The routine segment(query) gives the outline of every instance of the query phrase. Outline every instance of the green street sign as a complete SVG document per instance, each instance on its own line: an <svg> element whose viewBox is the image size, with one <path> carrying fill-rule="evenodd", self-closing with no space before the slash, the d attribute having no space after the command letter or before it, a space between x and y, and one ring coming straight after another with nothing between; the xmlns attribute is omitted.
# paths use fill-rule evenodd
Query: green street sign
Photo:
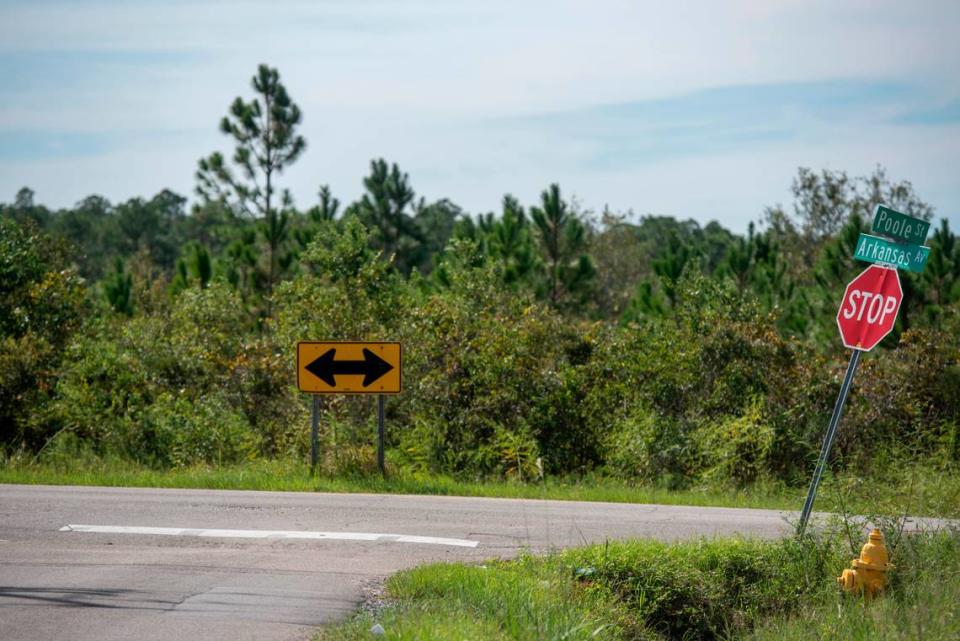
<svg viewBox="0 0 960 641"><path fill-rule="evenodd" d="M922 246L910 244L894 243L883 238L861 233L858 241L854 258L861 261L885 264L915 272L922 272L930 252L929 248Z"/></svg>
<svg viewBox="0 0 960 641"><path fill-rule="evenodd" d="M930 223L897 211L883 205L877 205L873 222L872 231L903 242L919 245L924 243L929 229Z"/></svg>

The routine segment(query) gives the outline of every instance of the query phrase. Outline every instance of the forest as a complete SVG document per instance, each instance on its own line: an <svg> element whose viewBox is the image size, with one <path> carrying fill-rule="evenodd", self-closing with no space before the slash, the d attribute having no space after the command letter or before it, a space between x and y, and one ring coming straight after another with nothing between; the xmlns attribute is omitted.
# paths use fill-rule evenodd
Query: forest
<svg viewBox="0 0 960 641"><path fill-rule="evenodd" d="M559 184L544 185L538 201L525 203L506 193L497 212L466 212L450 199L421 196L409 175L388 159L371 160L360 200L343 204L320 179L315 203L298 206L284 187L283 171L310 151L298 128L303 116L274 69L262 65L253 78L250 98L237 97L219 125L231 153L214 152L198 161L195 199L168 190L115 203L93 194L67 209L49 209L25 186L0 211L0 457L50 461L80 457L111 457L158 469L237 464L262 459L309 460L309 399L296 390L295 347L298 340L390 340L404 343L404 392L387 402L389 471L534 482L547 476L597 475L680 488L704 482L742 486L770 478L795 486L809 478L846 363L834 318L845 284L866 266L852 257L878 203L932 222L927 266L921 274L901 272L904 300L894 332L863 360L837 443L838 465L854 471L875 468L877 460L955 470L960 463L960 252L956 235L906 179L890 177L881 166L868 176L802 167L788 177L794 202L759 207L746 234L673 217L586 208ZM364 474L376 471L371 398L329 396L322 402L323 475Z"/></svg>

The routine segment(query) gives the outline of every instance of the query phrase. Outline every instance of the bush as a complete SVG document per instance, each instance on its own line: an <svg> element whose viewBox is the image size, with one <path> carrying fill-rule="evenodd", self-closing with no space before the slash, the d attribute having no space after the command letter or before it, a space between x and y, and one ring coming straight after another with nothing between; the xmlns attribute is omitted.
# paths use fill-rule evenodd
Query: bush
<svg viewBox="0 0 960 641"><path fill-rule="evenodd" d="M661 484L671 487L681 486L688 482L691 474L695 474L697 467L695 444L687 435L677 419L661 416L649 409L642 406L616 424L607 438L604 452L608 471L616 477L633 479Z"/></svg>
<svg viewBox="0 0 960 641"><path fill-rule="evenodd" d="M420 307L410 311L409 323L404 326L405 343L414 347L407 350L405 378L417 386L402 401L401 412L413 418L419 429L403 434L400 448L415 460L429 462L434 470L483 475L494 474L528 478L536 477L540 466L553 473L587 468L597 460L597 438L583 431L587 427L579 420L578 399L583 392L569 356L582 339L555 313L528 300L502 291L495 273L488 267L465 267L460 271L450 269L451 287L429 295ZM428 431L436 434L423 440Z"/></svg>
<svg viewBox="0 0 960 641"><path fill-rule="evenodd" d="M194 400L187 397L163 393L143 412L138 429L133 438L132 449L148 462L157 465L183 467L201 463L221 465L246 461L256 457L258 442L243 414L232 407L228 401L219 395L206 395Z"/></svg>
<svg viewBox="0 0 960 641"><path fill-rule="evenodd" d="M830 541L808 539L802 543L792 539L774 542L736 539L720 539L671 544L648 541L604 544L561 553L560 560L581 583L590 589L609 591L643 622L643 627L664 639L703 640L721 639L750 628L766 616L791 610L799 600L818 591L840 562L839 545Z"/></svg>
<svg viewBox="0 0 960 641"><path fill-rule="evenodd" d="M759 396L746 408L744 415L733 417L726 417L701 428L697 435L698 449L703 458L704 476L707 480L732 480L741 485L746 485L757 480L766 474L770 468L769 460L772 456L775 439L774 430L763 415L763 400Z"/></svg>
<svg viewBox="0 0 960 641"><path fill-rule="evenodd" d="M164 308L126 320L115 318L90 321L69 347L50 414L52 424L92 443L102 454L116 454L157 467L242 461L261 453L272 455L302 452L307 420L290 384L292 368L270 339L243 339L250 330L250 320L235 292L218 283L206 288L187 288Z"/></svg>
<svg viewBox="0 0 960 641"><path fill-rule="evenodd" d="M83 281L66 263L64 248L36 230L28 223L21 225L6 216L0 218L0 448L24 448L35 451L42 447L55 431L49 428L43 416L59 373L62 347L79 325L87 307Z"/></svg>

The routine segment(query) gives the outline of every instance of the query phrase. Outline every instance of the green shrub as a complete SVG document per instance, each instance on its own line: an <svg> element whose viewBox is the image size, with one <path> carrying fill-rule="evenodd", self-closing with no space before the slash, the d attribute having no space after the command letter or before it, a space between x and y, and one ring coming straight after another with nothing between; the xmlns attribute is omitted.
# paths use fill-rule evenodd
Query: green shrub
<svg viewBox="0 0 960 641"><path fill-rule="evenodd" d="M136 434L133 438L133 451L139 453L151 462L166 466L185 467L202 463L222 465L249 460L255 457L258 443L256 437L242 413L231 407L230 403L218 395L205 395L195 399L163 393L143 412Z"/></svg>
<svg viewBox="0 0 960 641"><path fill-rule="evenodd" d="M606 439L605 456L608 471L616 477L635 479L675 487L686 484L697 469L698 463L694 442L689 437L678 419L661 416L648 408L641 406L614 425Z"/></svg>
<svg viewBox="0 0 960 641"><path fill-rule="evenodd" d="M29 222L21 225L4 215L0 220L0 448L39 450L55 432L44 416L59 373L63 345L78 327L87 308L84 282L67 264L64 247L38 231Z"/></svg>
<svg viewBox="0 0 960 641"><path fill-rule="evenodd" d="M758 396L746 409L745 413L740 416L722 418L702 428L697 432L698 449L704 461L704 477L708 480L726 480L731 479L743 486L756 481L770 469L769 460L772 455L775 438L774 430L763 414L763 400Z"/></svg>
<svg viewBox="0 0 960 641"><path fill-rule="evenodd" d="M772 542L736 539L721 539L669 544L647 541L603 544L562 553L559 558L573 576L592 589L611 592L649 629L665 639L690 640L722 639L750 628L759 620L774 613L789 611L801 599L820 590L824 580L839 562L838 546L831 541L809 539L801 543L792 539Z"/></svg>
<svg viewBox="0 0 960 641"><path fill-rule="evenodd" d="M417 429L403 434L400 448L415 454L416 460L438 466L433 470L475 474L497 474L531 478L538 458L550 473L583 469L596 461L597 439L584 431L588 427L580 420L577 400L582 391L569 359L569 350L581 339L552 311L502 290L492 269L481 267L451 273L451 288L430 294L421 306L410 311L404 339L411 347L406 351L405 380L415 384L414 393L401 399L401 414L412 417ZM428 431L436 434L419 441Z"/></svg>

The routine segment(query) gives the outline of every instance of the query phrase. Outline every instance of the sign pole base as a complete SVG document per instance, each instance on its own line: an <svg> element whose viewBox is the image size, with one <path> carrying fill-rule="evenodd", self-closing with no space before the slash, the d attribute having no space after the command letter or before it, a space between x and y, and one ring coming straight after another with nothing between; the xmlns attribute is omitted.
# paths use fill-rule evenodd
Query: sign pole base
<svg viewBox="0 0 960 641"><path fill-rule="evenodd" d="M821 449L814 475L803 508L797 530L799 537L803 535L810 517L816 495L837 431L843 407L851 386L853 378L859 362L861 350L854 349L849 362L845 377L840 390Z"/></svg>

